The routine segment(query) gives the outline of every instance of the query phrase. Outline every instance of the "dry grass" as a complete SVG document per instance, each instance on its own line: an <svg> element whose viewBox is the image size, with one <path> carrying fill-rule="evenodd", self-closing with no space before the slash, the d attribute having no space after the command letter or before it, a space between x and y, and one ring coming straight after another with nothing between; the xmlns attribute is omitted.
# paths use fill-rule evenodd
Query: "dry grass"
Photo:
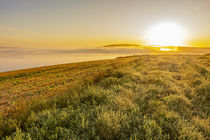
<svg viewBox="0 0 210 140"><path fill-rule="evenodd" d="M2 116L0 119L0 135L6 139L108 139L206 139L210 137L209 128L209 111L210 89L210 55L199 56L175 55L147 55L139 56L123 57L111 60L98 61L69 64L46 67L3 73L0 74L0 109Z"/></svg>

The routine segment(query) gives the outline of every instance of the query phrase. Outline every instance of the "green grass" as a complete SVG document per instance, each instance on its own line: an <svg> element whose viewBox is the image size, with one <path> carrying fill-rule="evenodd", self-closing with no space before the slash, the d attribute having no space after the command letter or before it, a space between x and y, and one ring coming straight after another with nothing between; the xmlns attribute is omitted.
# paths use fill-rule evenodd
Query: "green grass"
<svg viewBox="0 0 210 140"><path fill-rule="evenodd" d="M123 57L111 60L80 63L53 66L12 72L5 73L1 73L0 80L0 107L2 114L0 118L0 136L4 139L162 139L208 139L210 136L209 99L210 101L210 67L209 63L210 59L210 55L200 56L174 55L146 55L142 56Z"/></svg>

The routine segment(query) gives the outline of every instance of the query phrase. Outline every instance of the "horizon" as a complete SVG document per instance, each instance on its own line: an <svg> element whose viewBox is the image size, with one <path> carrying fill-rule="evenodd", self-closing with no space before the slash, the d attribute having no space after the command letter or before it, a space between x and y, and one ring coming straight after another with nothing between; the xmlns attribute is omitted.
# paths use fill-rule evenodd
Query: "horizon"
<svg viewBox="0 0 210 140"><path fill-rule="evenodd" d="M100 1L94 0L76 0L61 1L53 0L15 0L11 1L5 0L1 0L0 3L0 68L0 72L43 66L67 63L107 59L131 55L172 53L181 54L203 54L210 53L210 20L209 15L210 11L209 7L210 5L210 0L179 0L175 1L161 0L134 0L130 1L124 0L117 0L113 1L109 0Z"/></svg>
<svg viewBox="0 0 210 140"><path fill-rule="evenodd" d="M56 65L70 63L74 63L88 61L102 60L109 59L113 59L119 57L131 56L136 55L151 55L164 54L195 55L199 55L210 54L210 47L191 47L161 46L147 46L131 44L112 44L110 45L102 46L89 48L85 47L81 48L57 49L45 48L46 49L34 48L23 48L0 47L0 73L3 72L26 69L30 68L34 68L46 66Z"/></svg>

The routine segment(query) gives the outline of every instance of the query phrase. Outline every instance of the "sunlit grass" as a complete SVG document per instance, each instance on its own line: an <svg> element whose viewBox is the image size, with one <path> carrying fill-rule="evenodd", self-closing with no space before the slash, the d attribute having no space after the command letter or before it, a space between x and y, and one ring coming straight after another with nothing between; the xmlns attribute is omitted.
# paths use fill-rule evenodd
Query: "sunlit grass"
<svg viewBox="0 0 210 140"><path fill-rule="evenodd" d="M1 102L0 107L2 114L0 121L0 136L6 139L162 139L205 139L209 137L210 130L209 117L209 105L208 103L210 91L210 76L209 72L210 68L210 55L200 56L172 55L148 55L142 56L123 57L111 60L79 63L55 66L5 73L1 73L0 80Z"/></svg>

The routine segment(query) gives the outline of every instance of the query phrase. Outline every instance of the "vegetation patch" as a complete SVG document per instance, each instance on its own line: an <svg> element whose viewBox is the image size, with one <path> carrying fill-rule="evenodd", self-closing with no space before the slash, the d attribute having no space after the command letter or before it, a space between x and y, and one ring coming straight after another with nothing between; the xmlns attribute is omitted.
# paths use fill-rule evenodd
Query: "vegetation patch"
<svg viewBox="0 0 210 140"><path fill-rule="evenodd" d="M207 139L210 137L209 110L210 90L209 71L209 67L197 62L210 60L210 58L207 54L203 59L199 56L154 55L156 56L140 56L122 57L111 60L98 61L70 64L61 65L43 68L32 69L18 72L16 78L14 78L15 73L1 73L0 78L8 77L6 80L1 80L0 91L0 110L1 114L0 121L0 138L10 140L14 139L18 140L41 139L136 139L185 139L189 140L198 139Z"/></svg>

